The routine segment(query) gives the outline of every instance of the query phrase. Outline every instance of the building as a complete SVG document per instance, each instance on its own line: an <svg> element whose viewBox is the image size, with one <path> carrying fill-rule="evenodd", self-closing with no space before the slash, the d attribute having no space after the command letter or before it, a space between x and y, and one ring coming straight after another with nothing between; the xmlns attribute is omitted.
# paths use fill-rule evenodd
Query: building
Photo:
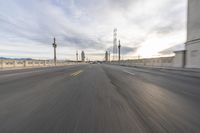
<svg viewBox="0 0 200 133"><path fill-rule="evenodd" d="M81 53L81 61L84 62L85 62L85 54L83 50Z"/></svg>
<svg viewBox="0 0 200 133"><path fill-rule="evenodd" d="M189 68L200 68L200 0L188 0L188 13L187 34L186 51L186 67Z"/></svg>

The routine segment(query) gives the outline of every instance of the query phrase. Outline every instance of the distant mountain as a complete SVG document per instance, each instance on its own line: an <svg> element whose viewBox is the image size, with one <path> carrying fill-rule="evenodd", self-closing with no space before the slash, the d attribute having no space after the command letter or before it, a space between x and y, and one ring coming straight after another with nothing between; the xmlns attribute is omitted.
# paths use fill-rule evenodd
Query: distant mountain
<svg viewBox="0 0 200 133"><path fill-rule="evenodd" d="M0 60L34 60L31 58L10 58L4 57L0 57Z"/></svg>
<svg viewBox="0 0 200 133"><path fill-rule="evenodd" d="M0 58L1 59L7 59L9 58L1 57Z"/></svg>

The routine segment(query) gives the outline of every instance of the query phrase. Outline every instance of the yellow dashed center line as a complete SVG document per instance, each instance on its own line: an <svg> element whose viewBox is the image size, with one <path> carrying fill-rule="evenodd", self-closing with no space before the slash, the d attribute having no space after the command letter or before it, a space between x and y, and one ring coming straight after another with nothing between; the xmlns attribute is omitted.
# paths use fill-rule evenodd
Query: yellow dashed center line
<svg viewBox="0 0 200 133"><path fill-rule="evenodd" d="M80 70L75 72L71 74L69 75L71 76L76 76L82 73L83 71L84 70Z"/></svg>

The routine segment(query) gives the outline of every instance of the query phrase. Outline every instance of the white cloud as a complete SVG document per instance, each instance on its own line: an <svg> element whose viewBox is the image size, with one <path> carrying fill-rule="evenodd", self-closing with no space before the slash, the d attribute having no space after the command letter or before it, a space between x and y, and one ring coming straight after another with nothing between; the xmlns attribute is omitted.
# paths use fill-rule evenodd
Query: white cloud
<svg viewBox="0 0 200 133"><path fill-rule="evenodd" d="M5 48L0 48L0 53L3 53L7 56L11 55L19 56L20 52L22 53L21 56L26 56L22 51L31 53L27 54L33 58L52 58L51 51L52 38L55 36L57 39L59 48L58 50L59 58L64 58L68 57L74 59L74 56L76 49L81 50L85 50L91 58L95 54L90 55L89 53L103 53L107 49L112 46L112 34L113 28L118 27L118 36L122 43L122 48L133 48L133 51L125 56L131 56L145 53L145 56L150 56L170 47L177 44L184 43L185 39L186 13L186 8L187 0L164 0L160 1L156 0L100 0L75 0L28 0L30 1L22 0L8 0L0 3L0 46ZM95 57L103 58L103 54L97 54ZM40 51L41 46L45 52ZM20 49L15 47L20 45ZM138 51L134 49L138 47ZM0 57L5 55L1 54Z"/></svg>

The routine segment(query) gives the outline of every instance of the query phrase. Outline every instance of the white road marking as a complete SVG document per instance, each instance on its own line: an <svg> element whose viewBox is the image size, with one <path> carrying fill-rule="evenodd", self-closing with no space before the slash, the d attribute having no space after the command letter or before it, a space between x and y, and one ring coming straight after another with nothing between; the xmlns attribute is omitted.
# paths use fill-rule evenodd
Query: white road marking
<svg viewBox="0 0 200 133"><path fill-rule="evenodd" d="M69 75L73 76L76 76L83 72L83 70L80 70L75 72Z"/></svg>
<svg viewBox="0 0 200 133"><path fill-rule="evenodd" d="M135 73L132 73L126 70L122 71L131 75L135 76Z"/></svg>
<svg viewBox="0 0 200 133"><path fill-rule="evenodd" d="M186 91L180 91L183 93L187 95L195 96L195 95L190 93Z"/></svg>

